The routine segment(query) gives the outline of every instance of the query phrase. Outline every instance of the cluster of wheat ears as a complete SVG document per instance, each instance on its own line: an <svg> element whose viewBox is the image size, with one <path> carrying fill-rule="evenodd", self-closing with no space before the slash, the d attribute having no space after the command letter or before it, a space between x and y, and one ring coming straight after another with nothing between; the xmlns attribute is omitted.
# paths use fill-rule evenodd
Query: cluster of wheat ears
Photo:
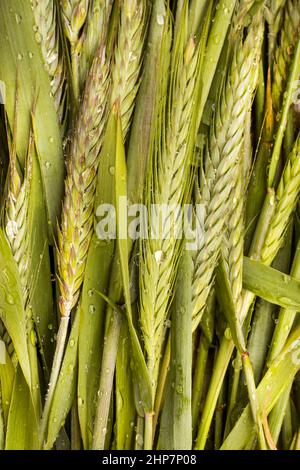
<svg viewBox="0 0 300 470"><path fill-rule="evenodd" d="M0 0L0 76L1 104L0 127L0 449L137 449L198 449L300 449L300 284L300 215L298 201L300 190L300 0ZM150 216L156 206L202 205L202 234L192 250L187 248L187 240L179 236L179 218L169 216L156 238L116 236L102 240L96 235L97 209L102 203L116 206L116 223L123 217L118 201L122 198L129 204L144 204ZM197 224L197 210L193 210L191 225Z"/></svg>

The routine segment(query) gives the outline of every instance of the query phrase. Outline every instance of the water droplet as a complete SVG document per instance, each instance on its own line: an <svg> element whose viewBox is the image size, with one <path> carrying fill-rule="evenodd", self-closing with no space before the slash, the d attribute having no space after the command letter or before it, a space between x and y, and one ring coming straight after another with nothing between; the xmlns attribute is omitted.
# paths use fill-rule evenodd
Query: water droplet
<svg viewBox="0 0 300 470"><path fill-rule="evenodd" d="M220 40L220 38L219 34L216 34L213 39L215 44L217 44L215 45L219 44Z"/></svg>
<svg viewBox="0 0 300 470"><path fill-rule="evenodd" d="M143 442L143 436L141 434L137 434L135 439L137 444L140 446L144 446L143 445L144 440Z"/></svg>
<svg viewBox="0 0 300 470"><path fill-rule="evenodd" d="M293 353L291 358L294 365L299 365L300 363L300 351L298 350Z"/></svg>
<svg viewBox="0 0 300 470"><path fill-rule="evenodd" d="M70 347L74 347L75 343L75 340L74 339L70 339Z"/></svg>
<svg viewBox="0 0 300 470"><path fill-rule="evenodd" d="M16 12L15 17L16 23L19 24L22 22L22 17L18 14Z"/></svg>
<svg viewBox="0 0 300 470"><path fill-rule="evenodd" d="M105 427L103 427L102 432L104 435L107 433L107 428Z"/></svg>
<svg viewBox="0 0 300 470"><path fill-rule="evenodd" d="M161 26L164 25L164 16L160 14L158 14L156 19L157 19L158 26L159 25Z"/></svg>
<svg viewBox="0 0 300 470"><path fill-rule="evenodd" d="M50 168L51 164L49 161L46 161L45 164L45 166L47 169Z"/></svg>
<svg viewBox="0 0 300 470"><path fill-rule="evenodd" d="M71 373L74 369L74 365L73 364L69 364L68 367L69 372Z"/></svg>
<svg viewBox="0 0 300 470"><path fill-rule="evenodd" d="M51 324L50 325L49 323L48 328L50 331L53 329L53 325Z"/></svg>
<svg viewBox="0 0 300 470"><path fill-rule="evenodd" d="M78 397L78 406L80 407L84 405L84 400L80 397Z"/></svg>
<svg viewBox="0 0 300 470"><path fill-rule="evenodd" d="M42 40L41 34L38 32L36 32L34 36L37 43L40 44Z"/></svg>
<svg viewBox="0 0 300 470"><path fill-rule="evenodd" d="M6 300L8 304L13 305L14 305L15 301L14 303L14 299L12 295L8 293L7 295L6 293Z"/></svg>
<svg viewBox="0 0 300 470"><path fill-rule="evenodd" d="M161 262L163 258L163 251L159 250L154 253L155 259L158 264L161 263Z"/></svg>
<svg viewBox="0 0 300 470"><path fill-rule="evenodd" d="M23 58L23 55L20 53L18 53L17 58L20 62Z"/></svg>
<svg viewBox="0 0 300 470"><path fill-rule="evenodd" d="M57 422L57 418L55 416L53 419L53 423L56 423Z"/></svg>
<svg viewBox="0 0 300 470"><path fill-rule="evenodd" d="M229 327L225 329L224 334L224 335L227 340L231 340L232 338L230 329Z"/></svg>
<svg viewBox="0 0 300 470"><path fill-rule="evenodd" d="M109 173L112 175L116 174L115 173L115 167L113 166L112 165L109 169Z"/></svg>
<svg viewBox="0 0 300 470"><path fill-rule="evenodd" d="M129 52L129 62L133 62L137 59L137 55L133 52Z"/></svg>
<svg viewBox="0 0 300 470"><path fill-rule="evenodd" d="M54 142L54 138L53 137L49 137L49 142L52 143Z"/></svg>
<svg viewBox="0 0 300 470"><path fill-rule="evenodd" d="M94 290L93 289L89 289L88 294L88 295L90 298L94 296Z"/></svg>
<svg viewBox="0 0 300 470"><path fill-rule="evenodd" d="M7 236L11 239L14 239L16 236L18 232L18 226L16 222L11 220L7 222L6 229Z"/></svg>
<svg viewBox="0 0 300 470"><path fill-rule="evenodd" d="M30 334L30 340L33 346L37 345L36 344L36 334L34 330L35 329L31 329Z"/></svg>
<svg viewBox="0 0 300 470"><path fill-rule="evenodd" d="M94 314L96 310L95 306L92 304L90 304L88 310L90 314Z"/></svg>
<svg viewBox="0 0 300 470"><path fill-rule="evenodd" d="M28 54L29 58L32 59L34 55L33 53L29 51Z"/></svg>

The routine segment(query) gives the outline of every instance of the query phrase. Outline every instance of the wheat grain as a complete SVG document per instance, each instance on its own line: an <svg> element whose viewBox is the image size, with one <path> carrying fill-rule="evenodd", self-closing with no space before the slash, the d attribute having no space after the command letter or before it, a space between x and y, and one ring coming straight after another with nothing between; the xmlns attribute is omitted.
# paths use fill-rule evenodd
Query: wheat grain
<svg viewBox="0 0 300 470"><path fill-rule="evenodd" d="M121 14L117 44L115 49L114 62L112 66L112 87L111 102L112 108L116 103L120 103L120 110L124 140L130 125L135 99L138 89L138 80L141 64L147 20L147 5L145 0L123 0L121 6Z"/></svg>
<svg viewBox="0 0 300 470"><path fill-rule="evenodd" d="M67 91L66 84L66 66L60 41L56 5L54 0L36 0L33 4L33 10L35 21L35 37L38 43L40 44L45 66L50 78L51 91L53 96L55 106L61 123L63 123L65 115L65 107Z"/></svg>
<svg viewBox="0 0 300 470"><path fill-rule="evenodd" d="M243 141L243 132L246 115L251 102L251 98L256 85L257 77L257 65L260 54L263 28L260 14L254 22L245 40L241 38L235 45L232 61L216 113L210 137L209 150L207 154L201 193L201 201L205 208L204 223L204 233L194 261L193 302L193 324L194 328L199 324L211 285L213 273L219 256L224 230L224 226L228 215L230 196L233 183L236 179L237 164Z"/></svg>
<svg viewBox="0 0 300 470"><path fill-rule="evenodd" d="M65 195L63 205L61 227L59 231L57 256L58 262L59 283L61 294L59 303L62 316L69 316L78 299L79 291L82 283L87 253L93 228L93 206L97 171L99 159L99 152L101 147L106 118L106 105L109 83L108 65L103 48L101 46L94 60L88 77L82 102L67 163L67 174L65 184Z"/></svg>
<svg viewBox="0 0 300 470"><path fill-rule="evenodd" d="M83 89L85 80L98 46L102 41L104 44L107 33L109 20L113 2L113 0L91 0L89 6L88 15L80 41L81 41L81 47L79 68L80 80L80 89Z"/></svg>
<svg viewBox="0 0 300 470"><path fill-rule="evenodd" d="M278 187L276 193L276 198L277 200L275 213L269 224L261 254L261 261L266 264L271 264L283 241L285 231L292 213L296 208L297 203L300 190L300 135L299 135L290 154L285 167Z"/></svg>
<svg viewBox="0 0 300 470"><path fill-rule="evenodd" d="M283 92L286 86L287 79L290 63L291 65L294 48L299 38L300 32L300 4L299 0L287 0L287 1L284 11L284 18L280 36L280 41L278 46L275 51L273 69L272 97L274 109L279 113L283 98Z"/></svg>
<svg viewBox="0 0 300 470"><path fill-rule="evenodd" d="M152 173L149 179L150 183L149 191L151 195L148 205L150 221L153 214L151 204L166 204L170 207L178 207L184 200L189 179L190 164L188 144L192 127L196 89L198 53L192 38L179 56L177 68L174 73L174 80L169 103L170 114L168 122L165 139L161 152L154 156L152 163ZM165 234L159 233L157 239L150 239L142 242L142 251L140 271L140 282L141 322L147 358L147 363L153 385L153 390L155 394L158 368L165 331L170 293L174 279L178 244L176 237L180 230L180 222L175 214L175 219L171 221L171 214L164 223Z"/></svg>

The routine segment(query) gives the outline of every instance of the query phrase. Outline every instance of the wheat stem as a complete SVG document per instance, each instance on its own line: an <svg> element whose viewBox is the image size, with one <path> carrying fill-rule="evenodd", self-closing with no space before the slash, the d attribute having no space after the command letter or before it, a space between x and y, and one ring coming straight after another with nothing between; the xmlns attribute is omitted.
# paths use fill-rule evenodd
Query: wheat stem
<svg viewBox="0 0 300 470"><path fill-rule="evenodd" d="M43 445L46 436L46 431L50 412L53 398L58 378L63 357L64 351L67 336L69 321L69 317L62 317L60 323L57 335L57 339L55 352L53 360L50 378L49 384L42 416L40 427L40 440Z"/></svg>

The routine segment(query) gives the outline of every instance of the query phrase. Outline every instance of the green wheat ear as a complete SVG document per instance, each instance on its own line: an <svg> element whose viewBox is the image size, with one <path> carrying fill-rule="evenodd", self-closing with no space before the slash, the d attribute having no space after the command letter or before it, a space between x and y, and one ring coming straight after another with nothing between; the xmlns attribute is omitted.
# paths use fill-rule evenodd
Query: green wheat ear
<svg viewBox="0 0 300 470"><path fill-rule="evenodd" d="M279 113L282 103L284 90L287 84L288 75L294 52L294 49L300 37L300 2L297 0L287 0L284 10L284 16L282 28L281 28L279 44L275 51L273 69L272 98L275 111Z"/></svg>
<svg viewBox="0 0 300 470"><path fill-rule="evenodd" d="M106 107L109 84L109 65L103 47L99 47L98 52L94 60L86 83L85 90L67 161L67 174L65 182L65 195L63 204L61 225L59 232L57 257L60 292L60 311L63 316L69 317L72 309L78 300L80 288L82 284L87 254L93 230L93 211L97 170L99 162L99 153L102 145L107 115Z"/></svg>
<svg viewBox="0 0 300 470"><path fill-rule="evenodd" d="M262 15L258 15L254 23L250 28L245 39L240 35L239 41L235 45L231 61L219 100L211 131L205 162L203 180L201 184L201 202L205 207L204 226L204 235L200 241L201 245L195 256L193 282L193 315L194 329L199 324L211 285L214 271L218 260L229 210L230 195L237 176L238 162L243 143L243 137L246 114L251 104L251 99L257 83L257 68L261 51L261 45L263 32Z"/></svg>
<svg viewBox="0 0 300 470"><path fill-rule="evenodd" d="M183 21L174 44L172 52L169 96L159 119L160 126L157 130L157 134L150 166L146 199L149 219L154 215L153 204L164 205L171 207L179 207L185 202L192 178L191 157L194 144L195 102L197 104L199 60L199 48L193 38L189 38ZM157 239L141 240L140 286L140 318L148 367L152 383L154 396L156 390L160 359L165 335L171 294L176 274L176 268L180 247L177 239L180 232L181 221L175 218L175 222L170 215L170 225L165 234L160 230ZM186 3L183 14L187 16Z"/></svg>
<svg viewBox="0 0 300 470"><path fill-rule="evenodd" d="M261 261L266 264L271 264L277 253L284 239L284 235L291 216L297 205L299 193L300 181L300 135L299 135L289 156L281 177L276 193L276 210L269 224L261 254Z"/></svg>
<svg viewBox="0 0 300 470"><path fill-rule="evenodd" d="M112 80L111 103L112 107L119 103L124 141L128 132L134 107L135 99L138 91L140 70L142 63L142 56L144 48L144 41L146 32L147 20L147 4L146 0L122 0L117 43L114 54L114 59L112 65Z"/></svg>

